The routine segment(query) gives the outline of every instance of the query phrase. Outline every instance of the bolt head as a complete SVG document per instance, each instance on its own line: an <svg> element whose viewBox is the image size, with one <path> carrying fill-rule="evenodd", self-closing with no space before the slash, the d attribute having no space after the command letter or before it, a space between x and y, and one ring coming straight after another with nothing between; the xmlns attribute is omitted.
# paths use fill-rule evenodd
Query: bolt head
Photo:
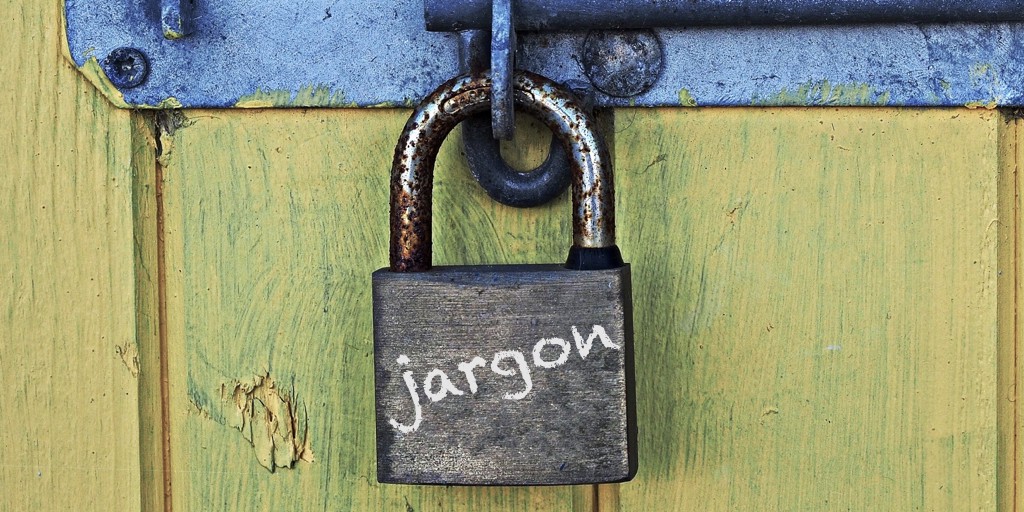
<svg viewBox="0 0 1024 512"><path fill-rule="evenodd" d="M109 79L118 89L127 89L137 87L144 83L149 73L149 62L144 53L139 49L127 47L123 47L112 50L100 64Z"/></svg>
<svg viewBox="0 0 1024 512"><path fill-rule="evenodd" d="M654 85L662 72L663 64L663 51L661 42L655 33L649 30L631 30L627 31L591 31L585 40L582 55L582 65L585 73L595 87L609 96L618 97L632 97L644 93Z"/></svg>

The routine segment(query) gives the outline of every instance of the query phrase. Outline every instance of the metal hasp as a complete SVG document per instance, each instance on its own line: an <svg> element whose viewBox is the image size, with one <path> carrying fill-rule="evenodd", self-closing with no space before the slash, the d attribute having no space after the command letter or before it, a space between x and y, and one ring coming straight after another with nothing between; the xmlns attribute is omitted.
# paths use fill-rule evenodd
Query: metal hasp
<svg viewBox="0 0 1024 512"><path fill-rule="evenodd" d="M603 0L599 2L587 2L576 0L516 0L517 29L527 31L601 30L681 27L799 24L803 25L837 23L854 24L877 23L928 23L1003 22L1024 21L1024 4L1019 0L836 0L698 0L676 1L650 0ZM491 0L424 0L424 10L427 29L433 31L452 31L490 28Z"/></svg>
<svg viewBox="0 0 1024 512"><path fill-rule="evenodd" d="M568 1L516 0L510 3L518 36L515 66L567 84L594 84L594 107L648 106L845 105L932 106L1023 106L1024 98L1024 2L1005 0L806 0ZM200 107L410 107L460 70L459 33L425 31L425 20L432 29L467 29L475 25L491 30L491 1L396 0L273 2L249 0L125 2L121 0L64 0L69 54L81 71L118 105L131 108ZM149 66L144 82L110 79L102 61L122 47L139 51ZM645 91L619 79L634 59L652 59L653 41L661 44L661 71ZM650 30L647 44L627 44L625 53L601 50L600 45L617 44L607 29L672 25ZM858 23L835 25L802 25L819 21ZM599 29L588 45L588 28ZM893 24L862 24L875 21L900 22Z"/></svg>

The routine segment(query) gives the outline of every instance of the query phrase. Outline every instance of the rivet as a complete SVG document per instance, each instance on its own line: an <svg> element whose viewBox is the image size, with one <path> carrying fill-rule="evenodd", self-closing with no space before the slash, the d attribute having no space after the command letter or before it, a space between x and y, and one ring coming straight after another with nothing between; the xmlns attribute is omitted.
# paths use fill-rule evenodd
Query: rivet
<svg viewBox="0 0 1024 512"><path fill-rule="evenodd" d="M649 30L632 30L630 31L590 31L584 43L582 62L584 72L597 89L612 97L633 97L649 90L658 80L663 68L663 51L661 43L656 34Z"/></svg>

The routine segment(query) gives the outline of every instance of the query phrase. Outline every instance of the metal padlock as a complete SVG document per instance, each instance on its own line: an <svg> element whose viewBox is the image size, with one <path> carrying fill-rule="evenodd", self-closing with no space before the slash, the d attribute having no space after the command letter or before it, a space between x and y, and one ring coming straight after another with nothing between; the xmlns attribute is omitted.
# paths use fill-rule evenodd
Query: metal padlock
<svg viewBox="0 0 1024 512"><path fill-rule="evenodd" d="M390 228L390 266L372 274L378 482L389 483L479 485L553 485L617 482L632 479L637 469L630 268L624 264L614 239L614 198L610 157L592 119L570 94L547 79L521 72L513 78L516 105L546 124L562 142L573 166L573 242L566 265L431 266L431 200L434 162L443 138L462 120L489 107L490 78L460 77L441 86L415 110L399 140L392 169Z"/></svg>

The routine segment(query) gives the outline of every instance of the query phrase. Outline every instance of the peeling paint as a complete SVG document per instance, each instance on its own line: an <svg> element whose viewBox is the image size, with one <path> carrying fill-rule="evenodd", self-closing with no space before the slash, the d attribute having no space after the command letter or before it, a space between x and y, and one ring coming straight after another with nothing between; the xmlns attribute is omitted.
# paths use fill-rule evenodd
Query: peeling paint
<svg viewBox="0 0 1024 512"><path fill-rule="evenodd" d="M344 91L332 92L328 86L320 85L303 87L294 93L288 90L267 90L257 89L254 93L242 96L234 106L241 108L301 107L353 107L358 106L353 102L346 102Z"/></svg>
<svg viewBox="0 0 1024 512"><path fill-rule="evenodd" d="M998 108L999 103L994 100L990 101L974 101L966 103L965 107L969 109L984 109L993 110Z"/></svg>
<svg viewBox="0 0 1024 512"><path fill-rule="evenodd" d="M226 384L221 387L221 398L224 407L225 425L239 430L244 438L253 446L257 460L262 466L273 472L278 468L292 468L297 461L315 462L308 433L308 418L303 404L295 398L294 394L282 391L268 373L248 380Z"/></svg>
<svg viewBox="0 0 1024 512"><path fill-rule="evenodd" d="M175 97L169 97L153 105L146 104L134 105L127 103L122 92L109 80L96 57L92 55L94 50L90 49L84 64L79 69L89 82L109 101L117 108L130 109L179 109L183 107L182 103Z"/></svg>
<svg viewBox="0 0 1024 512"><path fill-rule="evenodd" d="M181 15L174 18L174 24L168 24L166 18L164 18L163 29L163 35L165 39L175 41L183 38L189 35L190 31L185 28Z"/></svg>
<svg viewBox="0 0 1024 512"><path fill-rule="evenodd" d="M695 107L699 105L696 100L690 93L688 89L681 88L678 93L679 105L685 107Z"/></svg>
<svg viewBox="0 0 1024 512"><path fill-rule="evenodd" d="M970 108L982 108L993 109L998 107L998 105L1004 103L1010 92L1006 85L1002 80L999 75L998 69L989 63L974 63L969 70L969 76L972 87L982 94L982 99L969 102L964 105Z"/></svg>
<svg viewBox="0 0 1024 512"><path fill-rule="evenodd" d="M133 108L125 100L123 95L113 84L107 77L100 64L95 56L89 56L84 64L78 68L89 82L93 84L99 92L118 108Z"/></svg>
<svg viewBox="0 0 1024 512"><path fill-rule="evenodd" d="M137 108L151 108L160 110L171 109L179 109L183 108L183 104L174 97L170 97L163 100L159 103L155 105L138 105Z"/></svg>
<svg viewBox="0 0 1024 512"><path fill-rule="evenodd" d="M177 40L182 38L188 35L188 34L179 30L168 29L164 31L164 35L165 39L172 40Z"/></svg>
<svg viewBox="0 0 1024 512"><path fill-rule="evenodd" d="M156 115L156 123L161 132L170 135L174 135L179 129L193 125L194 121L190 120L181 109L160 110Z"/></svg>
<svg viewBox="0 0 1024 512"><path fill-rule="evenodd" d="M991 64L986 63L975 63L970 68L970 76L973 82L974 80L976 85L981 80L993 75L993 69Z"/></svg>
<svg viewBox="0 0 1024 512"><path fill-rule="evenodd" d="M157 160L159 164L166 167L170 164L172 156L174 152L174 135L179 129L193 125L194 121L190 120L181 110L172 108L158 111L155 116L154 126L156 130L155 139L157 143L156 152Z"/></svg>
<svg viewBox="0 0 1024 512"><path fill-rule="evenodd" d="M115 352L120 358L133 377L138 378L140 371L138 347L134 342L129 341L123 345L115 346Z"/></svg>
<svg viewBox="0 0 1024 512"><path fill-rule="evenodd" d="M858 83L833 84L826 80L802 84L794 91L784 88L776 94L766 97L756 96L752 104L756 106L773 105L810 106L886 106L889 102L891 95L887 92L878 92L868 83Z"/></svg>

